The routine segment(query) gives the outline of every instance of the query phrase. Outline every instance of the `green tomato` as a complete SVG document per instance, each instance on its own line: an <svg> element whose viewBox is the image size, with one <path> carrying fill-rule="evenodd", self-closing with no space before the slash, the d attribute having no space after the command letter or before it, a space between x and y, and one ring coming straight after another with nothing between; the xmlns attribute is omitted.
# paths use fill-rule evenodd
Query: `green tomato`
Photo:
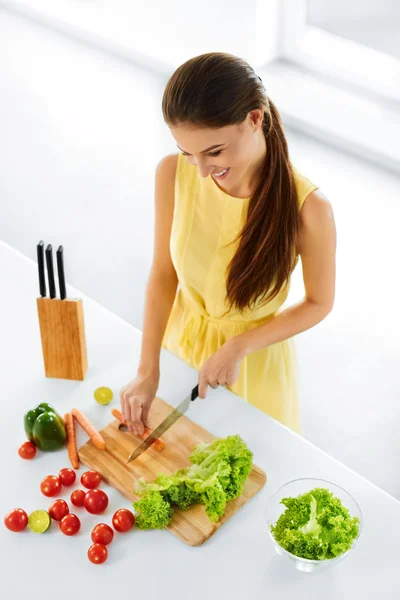
<svg viewBox="0 0 400 600"><path fill-rule="evenodd" d="M113 397L113 393L111 389L107 387L100 387L96 389L94 393L94 397L97 402L102 405L106 405L108 404L112 401Z"/></svg>

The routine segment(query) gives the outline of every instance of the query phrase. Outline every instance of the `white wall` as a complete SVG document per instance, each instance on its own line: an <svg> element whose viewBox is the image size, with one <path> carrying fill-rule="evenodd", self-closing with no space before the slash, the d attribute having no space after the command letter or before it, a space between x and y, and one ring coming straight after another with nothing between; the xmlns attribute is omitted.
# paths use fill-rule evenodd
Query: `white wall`
<svg viewBox="0 0 400 600"><path fill-rule="evenodd" d="M161 101L167 78L79 42L1 9L0 2L0 237L32 258L36 257L36 245L40 238L56 247L64 245L68 281L142 330L144 292L153 252L154 188L154 170L159 159L167 153L177 151L175 142L162 118ZM193 43L192 50L205 51L217 48L237 53L255 48L252 34L258 26L255 19L256 1L245 8L242 2L226 3L233 11L241 13L241 37L236 29L213 24L212 4L192 7L188 29ZM167 38L155 42L154 23L145 21L141 30L148 33L148 48L156 46L159 56L167 55ZM177 40L177 30L168 32L181 50L181 63L193 54ZM171 16L169 25L181 23L177 9ZM209 38L206 46L201 40L208 27ZM212 43L213 36L221 38L221 43ZM67 3L51 3L59 8ZM37 1L38 7L47 3ZM178 58L174 53L168 59Z"/></svg>

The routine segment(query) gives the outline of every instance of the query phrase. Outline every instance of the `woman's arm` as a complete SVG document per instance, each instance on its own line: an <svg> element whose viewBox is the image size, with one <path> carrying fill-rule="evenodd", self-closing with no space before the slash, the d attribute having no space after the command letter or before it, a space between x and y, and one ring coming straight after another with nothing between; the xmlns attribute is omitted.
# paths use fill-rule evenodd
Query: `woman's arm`
<svg viewBox="0 0 400 600"><path fill-rule="evenodd" d="M237 350L239 358L243 359L247 355L273 344L291 337L312 327L324 319L332 309L334 304L336 267L335 263L336 247L336 230L332 206L321 190L316 190L307 197L300 213L299 252L301 257L305 292L305 297L299 302L287 308L263 325L231 339Z"/></svg>

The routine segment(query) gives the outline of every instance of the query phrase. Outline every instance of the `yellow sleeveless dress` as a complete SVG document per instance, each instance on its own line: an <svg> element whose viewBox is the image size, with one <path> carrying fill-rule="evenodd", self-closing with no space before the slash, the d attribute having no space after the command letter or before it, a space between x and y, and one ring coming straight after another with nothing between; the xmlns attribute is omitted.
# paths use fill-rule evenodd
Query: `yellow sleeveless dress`
<svg viewBox="0 0 400 600"><path fill-rule="evenodd" d="M170 243L171 256L179 281L176 295L163 338L162 347L170 351L199 371L206 360L220 348L228 339L261 325L278 313L289 292L290 281L271 302L247 310L242 314L233 307L229 313L226 301L226 269L237 248L238 241L227 247L223 247L235 238L244 225L249 198L245 199L232 196L222 190L211 176L200 178L196 165L192 165L179 153L175 181L175 201ZM297 433L302 434L298 394L297 366L294 339L290 338L252 353L242 360L238 380L228 389ZM298 200L300 208L308 195L318 187L298 172L293 165Z"/></svg>

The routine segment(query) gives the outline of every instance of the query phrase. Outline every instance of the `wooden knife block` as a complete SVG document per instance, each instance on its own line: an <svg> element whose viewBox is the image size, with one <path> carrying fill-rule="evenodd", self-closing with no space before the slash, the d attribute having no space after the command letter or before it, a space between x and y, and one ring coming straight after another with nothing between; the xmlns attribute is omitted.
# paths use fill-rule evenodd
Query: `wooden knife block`
<svg viewBox="0 0 400 600"><path fill-rule="evenodd" d="M37 304L45 371L46 377L74 380L83 380L87 370L87 356L84 324L83 305L82 299L63 299L37 298Z"/></svg>

